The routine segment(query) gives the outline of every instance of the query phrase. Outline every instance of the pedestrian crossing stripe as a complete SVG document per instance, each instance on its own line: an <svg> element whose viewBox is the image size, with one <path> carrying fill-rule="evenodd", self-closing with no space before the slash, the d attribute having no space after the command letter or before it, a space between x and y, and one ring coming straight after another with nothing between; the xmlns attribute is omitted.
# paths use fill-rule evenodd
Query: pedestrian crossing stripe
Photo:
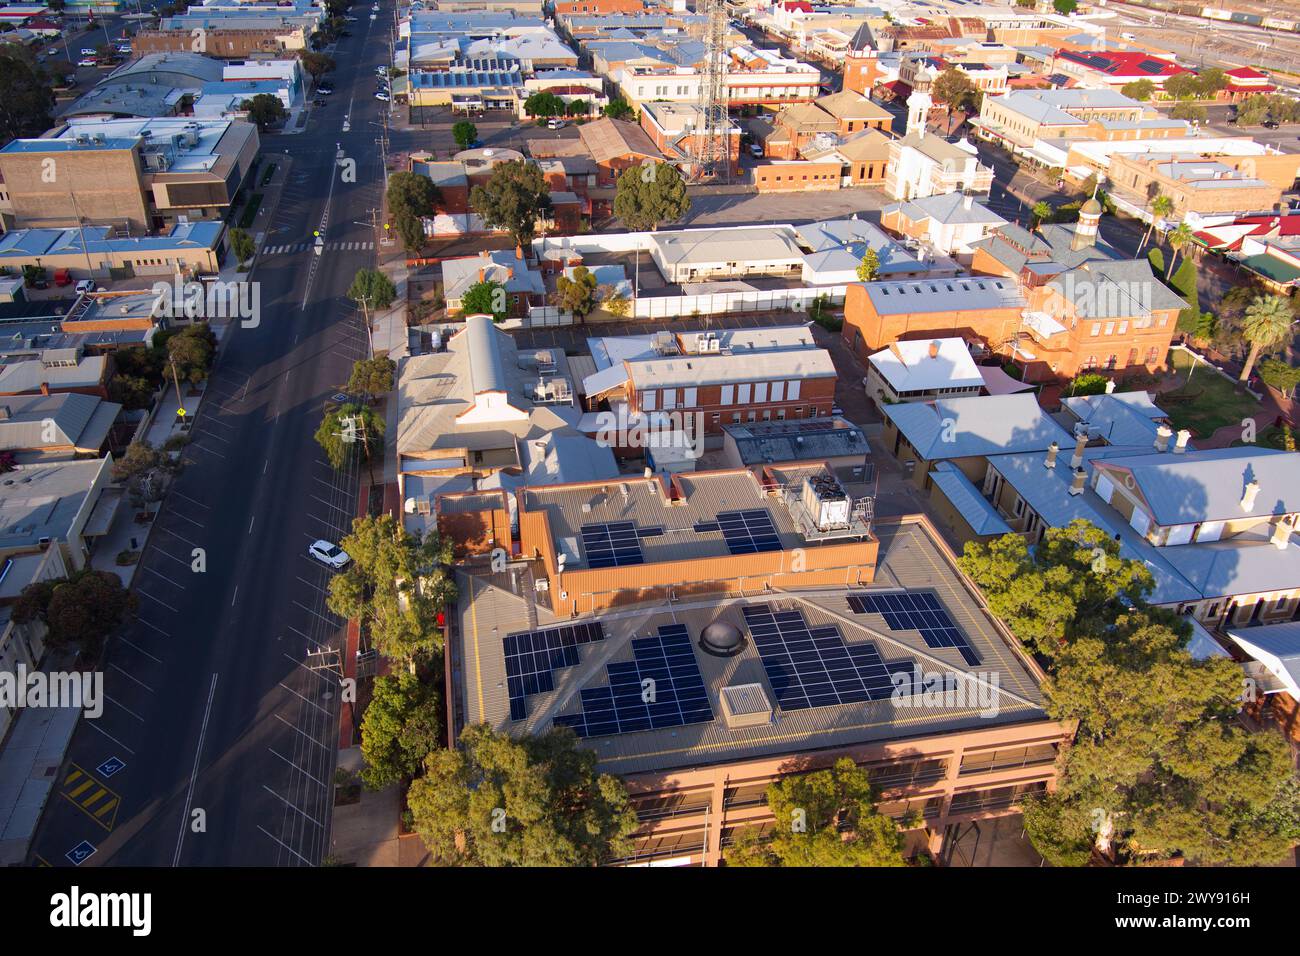
<svg viewBox="0 0 1300 956"><path fill-rule="evenodd" d="M60 794L88 817L108 831L113 829L120 804L119 795L98 781L93 775L74 764L70 764L70 769L61 784Z"/></svg>
<svg viewBox="0 0 1300 956"><path fill-rule="evenodd" d="M374 241L352 241L348 242L326 242L322 248L326 251L357 251L372 250L374 246ZM276 245L263 248L262 255L266 256L298 253L314 246L314 242L302 242L293 244Z"/></svg>

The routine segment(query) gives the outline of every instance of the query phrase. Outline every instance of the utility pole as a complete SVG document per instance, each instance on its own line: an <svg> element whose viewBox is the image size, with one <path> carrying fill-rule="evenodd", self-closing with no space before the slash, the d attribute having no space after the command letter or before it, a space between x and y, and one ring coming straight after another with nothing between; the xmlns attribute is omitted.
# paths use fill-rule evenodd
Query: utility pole
<svg viewBox="0 0 1300 956"><path fill-rule="evenodd" d="M178 405L177 416L183 420L186 414L180 389L178 375L174 358L169 352L169 362L173 375L174 384Z"/></svg>

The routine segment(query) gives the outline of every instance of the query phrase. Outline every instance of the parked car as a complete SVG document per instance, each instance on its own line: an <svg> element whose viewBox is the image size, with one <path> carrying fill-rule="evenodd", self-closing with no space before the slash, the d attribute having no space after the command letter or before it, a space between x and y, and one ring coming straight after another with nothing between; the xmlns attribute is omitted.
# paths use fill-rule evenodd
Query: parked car
<svg viewBox="0 0 1300 956"><path fill-rule="evenodd" d="M762 145L757 143L751 143L749 146L749 151L752 158L761 159L764 157L764 150Z"/></svg>
<svg viewBox="0 0 1300 956"><path fill-rule="evenodd" d="M328 541L322 539L314 542L309 546L308 556L317 560L336 570L341 569L351 562L350 556L338 546Z"/></svg>
<svg viewBox="0 0 1300 956"><path fill-rule="evenodd" d="M1263 127L1267 129L1274 130L1278 129L1280 124L1276 121L1272 120L1265 120L1262 124Z"/></svg>
<svg viewBox="0 0 1300 956"><path fill-rule="evenodd" d="M387 102L390 101L390 94L382 90L375 93L374 96L375 99Z"/></svg>
<svg viewBox="0 0 1300 956"><path fill-rule="evenodd" d="M79 295L88 293L94 290L94 282L89 279L84 279L77 282L75 288L75 293Z"/></svg>
<svg viewBox="0 0 1300 956"><path fill-rule="evenodd" d="M98 66L98 61L93 57L84 57L79 60L77 65L80 67L93 67Z"/></svg>
<svg viewBox="0 0 1300 956"><path fill-rule="evenodd" d="M89 56L94 57L98 51L94 48L82 48L80 51L80 55L84 57Z"/></svg>
<svg viewBox="0 0 1300 956"><path fill-rule="evenodd" d="M547 128L551 130L558 130L563 128L567 125L565 121L557 118L552 118L547 121Z"/></svg>

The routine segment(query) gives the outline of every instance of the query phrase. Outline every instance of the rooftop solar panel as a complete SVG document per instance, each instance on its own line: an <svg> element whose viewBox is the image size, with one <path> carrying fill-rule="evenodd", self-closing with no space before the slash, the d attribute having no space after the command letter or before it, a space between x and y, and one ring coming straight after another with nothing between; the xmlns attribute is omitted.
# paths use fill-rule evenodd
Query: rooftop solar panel
<svg viewBox="0 0 1300 956"><path fill-rule="evenodd" d="M678 624L660 626L655 636L632 640L634 660L612 663L607 666L609 685L582 689L581 713L558 716L555 723L570 727L581 737L604 736L712 721L714 717L686 627Z"/></svg>
<svg viewBox="0 0 1300 956"><path fill-rule="evenodd" d="M584 524L580 529L588 568L592 569L643 564L644 559L640 546L640 536L634 522L615 522L611 523Z"/></svg>
<svg viewBox="0 0 1300 956"><path fill-rule="evenodd" d="M526 696L553 690L553 671L558 668L576 666L579 662L578 647L584 644L605 639L601 622L583 622L575 624L507 635L503 643L507 676L507 685L512 722L527 718Z"/></svg>
<svg viewBox="0 0 1300 956"><path fill-rule="evenodd" d="M750 509L750 510L722 512L718 514L718 522L731 555L735 555L780 550L780 542L769 512L763 509Z"/></svg>
<svg viewBox="0 0 1300 956"><path fill-rule="evenodd" d="M891 630L916 629L930 648L955 648L969 666L980 664L980 658L964 635L957 627L936 596L925 592L892 592L880 594L856 594L848 596L849 607L856 613L875 613L881 615Z"/></svg>
<svg viewBox="0 0 1300 956"><path fill-rule="evenodd" d="M768 605L750 605L743 609L746 625L758 651L777 703L784 711L889 699L895 690L894 673L909 674L907 686L911 686L912 661L885 663L871 642L846 645L836 626L809 627L801 611L772 611Z"/></svg>

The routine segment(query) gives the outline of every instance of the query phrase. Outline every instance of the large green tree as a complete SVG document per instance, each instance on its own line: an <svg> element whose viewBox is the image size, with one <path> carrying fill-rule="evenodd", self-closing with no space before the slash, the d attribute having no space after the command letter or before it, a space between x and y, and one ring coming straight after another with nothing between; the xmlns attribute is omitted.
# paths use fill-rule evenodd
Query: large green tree
<svg viewBox="0 0 1300 956"><path fill-rule="evenodd" d="M16 138L38 136L49 128L55 100L52 92L46 81L23 55L26 51L12 49L17 44L0 44L0 145Z"/></svg>
<svg viewBox="0 0 1300 956"><path fill-rule="evenodd" d="M546 217L552 207L548 188L540 167L526 160L515 160L496 165L488 181L471 189L469 200L471 207L490 228L506 230L519 248L529 245L536 234L538 222Z"/></svg>
<svg viewBox="0 0 1300 956"><path fill-rule="evenodd" d="M357 518L340 545L352 559L347 571L331 578L327 606L341 617L362 621L363 632L378 652L393 661L413 667L416 662L433 658L443 647L443 635L437 621L438 613L456 597L456 586L448 571L452 559L451 544L432 531L420 538L405 530L398 519L386 513L377 517Z"/></svg>
<svg viewBox="0 0 1300 956"><path fill-rule="evenodd" d="M728 865L755 866L812 867L838 866L875 867L904 865L902 834L895 820L879 813L875 806L878 795L866 772L849 758L842 758L828 769L786 776L768 787L768 802L776 821L770 838L758 839L743 834L727 857Z"/></svg>
<svg viewBox="0 0 1300 956"><path fill-rule="evenodd" d="M1239 380L1244 383L1249 381L1252 369L1260 354L1274 349L1290 339L1295 318L1290 302L1278 295L1269 295L1256 298L1246 310L1242 323L1242 335L1249 344L1249 351Z"/></svg>
<svg viewBox="0 0 1300 956"><path fill-rule="evenodd" d="M194 322L166 340L166 348L169 361L174 367L179 378L197 385L208 377L215 357L217 342L216 337L207 322Z"/></svg>
<svg viewBox="0 0 1300 956"><path fill-rule="evenodd" d="M24 588L14 605L12 613L14 620L20 623L39 620L48 626L47 642L53 648L75 648L90 657L97 657L107 636L124 622L137 606L136 596L124 588L119 577L111 572L85 568L65 578L35 582Z"/></svg>
<svg viewBox="0 0 1300 956"><path fill-rule="evenodd" d="M494 322L501 322L507 317L509 309L509 298L505 286L494 280L485 280L471 285L461 298L461 310L465 316L479 314L492 315Z"/></svg>
<svg viewBox="0 0 1300 956"><path fill-rule="evenodd" d="M246 111L250 120L255 123L259 131L264 131L271 126L285 119L288 115L287 111L279 97L269 93L258 93L251 98L243 101L240 108Z"/></svg>
<svg viewBox="0 0 1300 956"><path fill-rule="evenodd" d="M359 459L371 464L374 458L383 454L385 422L368 404L348 403L331 409L325 413L314 437L334 469L343 470Z"/></svg>
<svg viewBox="0 0 1300 956"><path fill-rule="evenodd" d="M439 192L429 177L406 171L399 171L390 175L386 192L386 198L389 209L394 215L405 212L417 217L431 217L435 211L435 205L439 199Z"/></svg>
<svg viewBox="0 0 1300 956"><path fill-rule="evenodd" d="M379 790L417 775L422 769L425 758L439 747L441 741L439 699L434 687L424 683L414 674L405 671L393 676L381 676L375 680L372 696L361 723L361 752L365 765L361 773L363 783L372 790Z"/></svg>
<svg viewBox="0 0 1300 956"><path fill-rule="evenodd" d="M565 112L565 103L561 98L548 91L539 91L533 93L525 99L524 110L529 116L538 117L546 117L563 116Z"/></svg>
<svg viewBox="0 0 1300 956"><path fill-rule="evenodd" d="M384 273L374 269L364 268L358 270L346 296L369 312L388 308L396 298L397 292L395 285Z"/></svg>
<svg viewBox="0 0 1300 956"><path fill-rule="evenodd" d="M461 150L468 149L477 140L478 132L475 124L466 120L462 120L455 123L452 128L453 139Z"/></svg>
<svg viewBox="0 0 1300 956"><path fill-rule="evenodd" d="M691 202L684 181L676 168L666 163L647 163L626 169L619 177L612 210L628 229L635 231L654 230L664 223L678 220L689 212Z"/></svg>
<svg viewBox="0 0 1300 956"><path fill-rule="evenodd" d="M303 71L309 75L314 83L319 83L321 78L336 68L336 64L333 58L325 54L309 50L302 50L299 54L299 58Z"/></svg>
<svg viewBox="0 0 1300 956"><path fill-rule="evenodd" d="M354 364L347 387L349 393L369 398L387 393L393 389L396 364L392 359L386 356L375 357L357 360Z"/></svg>
<svg viewBox="0 0 1300 956"><path fill-rule="evenodd" d="M629 853L631 844L628 837L638 824L623 784L614 776L596 772L596 753L579 745L569 728L553 728L539 736L514 738L483 725L473 725L462 732L457 749L434 752L426 759L426 773L411 784L407 797L416 831L439 863L485 866L598 866Z"/></svg>
<svg viewBox="0 0 1300 956"><path fill-rule="evenodd" d="M1110 534L1080 518L1066 526L1047 529L1042 541L1031 551L1022 535L1007 534L987 542L968 542L959 562L964 572L982 589L992 611L1006 623L1017 637L1038 652L1053 658L1077 636L1108 626L1115 611L1114 597L1121 593L1132 601L1142 601L1153 586L1152 575L1142 562L1120 557L1119 544Z"/></svg>
<svg viewBox="0 0 1300 956"><path fill-rule="evenodd" d="M585 266L579 265L573 269L572 277L561 275L557 281L557 289L553 299L553 304L560 309L570 312L581 321L596 307L597 279Z"/></svg>
<svg viewBox="0 0 1300 956"><path fill-rule="evenodd" d="M936 102L945 106L950 120L954 110L978 106L981 94L976 85L965 72L958 68L950 66L943 70L935 79L931 85L931 94Z"/></svg>

